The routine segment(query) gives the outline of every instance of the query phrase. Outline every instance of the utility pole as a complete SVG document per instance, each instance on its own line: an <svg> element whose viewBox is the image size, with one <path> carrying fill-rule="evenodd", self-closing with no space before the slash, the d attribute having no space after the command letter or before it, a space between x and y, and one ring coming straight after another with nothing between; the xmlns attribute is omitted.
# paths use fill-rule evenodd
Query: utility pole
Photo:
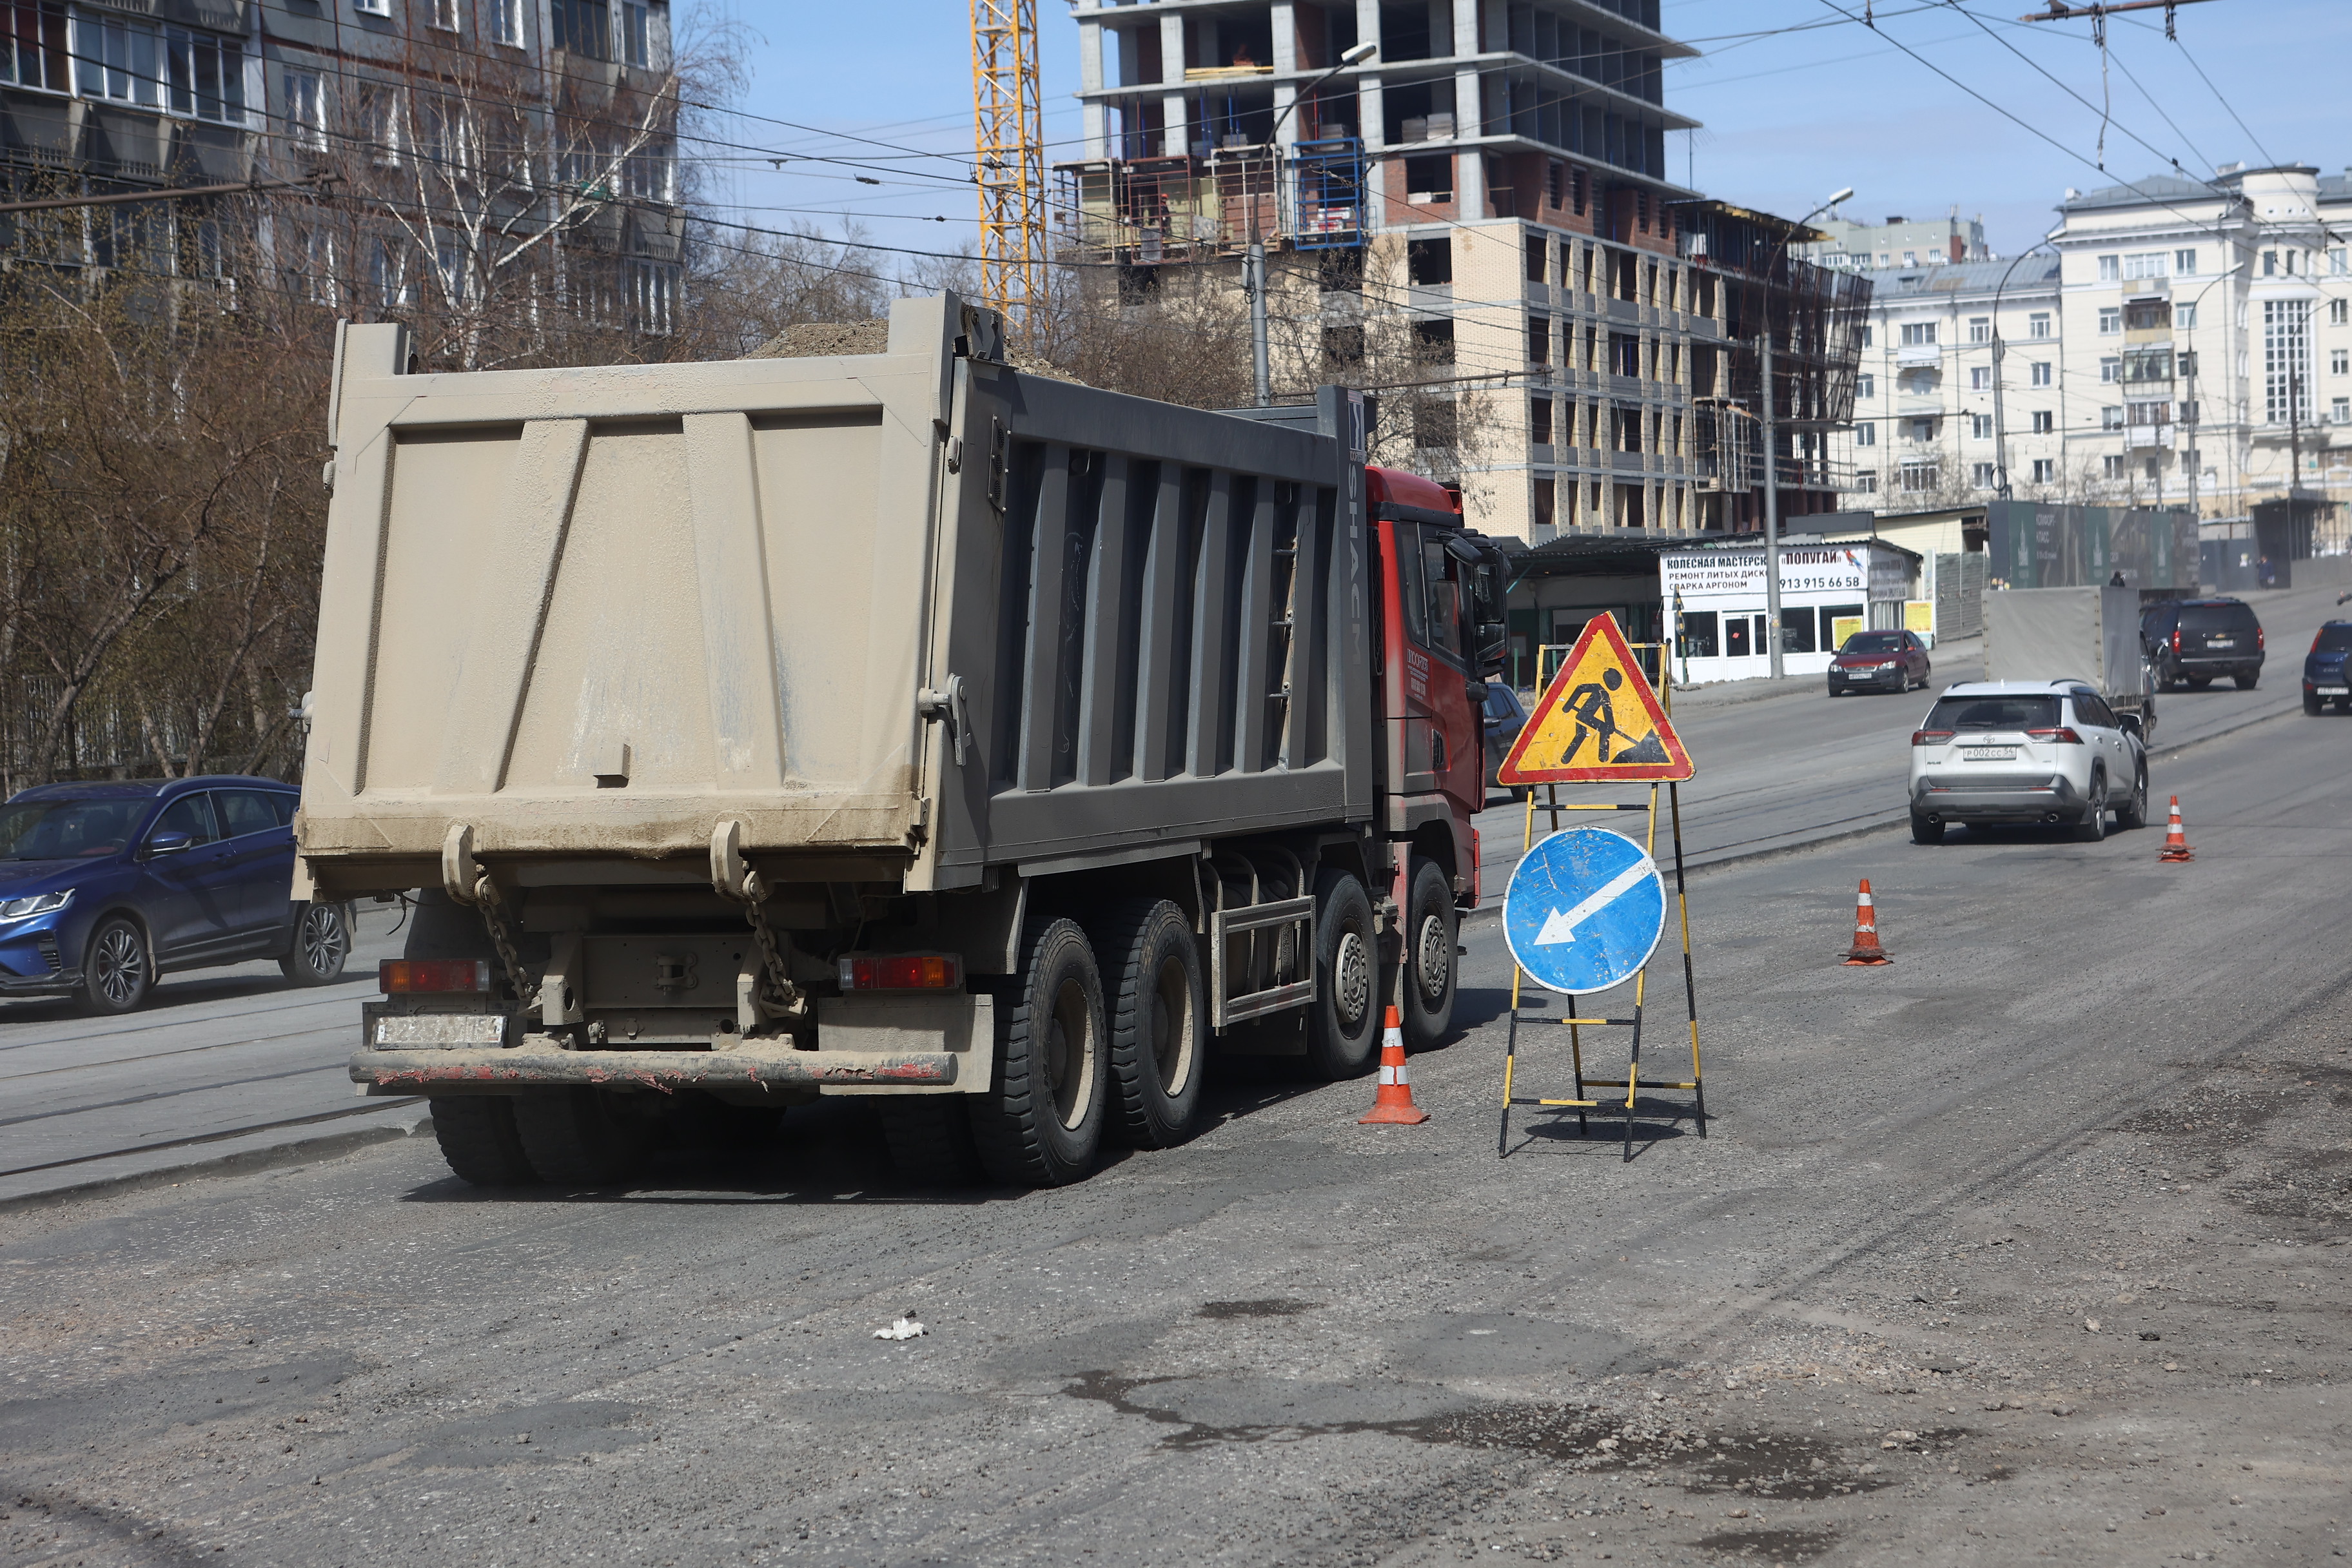
<svg viewBox="0 0 2352 1568"><path fill-rule="evenodd" d="M1269 406L1271 398L1266 291L1265 248L1260 230L1258 199L1248 188L1248 177L1244 164L1244 195L1248 219L1248 240L1244 259L1244 286L1250 311L1255 401L1255 406ZM1268 139L1273 166L1271 191L1278 205L1281 183L1280 133L1285 121L1326 81L1349 67L1369 61L1378 54L1377 44L1363 42L1344 50L1338 63L1301 88L1276 116Z"/></svg>
<svg viewBox="0 0 2352 1568"><path fill-rule="evenodd" d="M1784 641L1781 624L1780 559L1779 522L1776 418L1776 399L1772 377L1772 346L1768 303L1765 331L1759 337L1761 426L1764 467L1766 561L1769 675L1777 679L1784 675Z"/></svg>

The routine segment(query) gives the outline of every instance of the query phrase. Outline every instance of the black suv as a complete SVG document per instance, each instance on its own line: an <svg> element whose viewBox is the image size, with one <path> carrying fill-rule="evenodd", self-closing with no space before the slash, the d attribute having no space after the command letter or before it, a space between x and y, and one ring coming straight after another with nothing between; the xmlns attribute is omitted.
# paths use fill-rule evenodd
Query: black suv
<svg viewBox="0 0 2352 1568"><path fill-rule="evenodd" d="M2256 687L2264 659L2264 633L2252 609L2239 599L2223 597L2171 601L2151 606L2142 614L2141 641L2160 690L2171 690L2183 681L2200 689L2219 677L2230 676L2242 690Z"/></svg>

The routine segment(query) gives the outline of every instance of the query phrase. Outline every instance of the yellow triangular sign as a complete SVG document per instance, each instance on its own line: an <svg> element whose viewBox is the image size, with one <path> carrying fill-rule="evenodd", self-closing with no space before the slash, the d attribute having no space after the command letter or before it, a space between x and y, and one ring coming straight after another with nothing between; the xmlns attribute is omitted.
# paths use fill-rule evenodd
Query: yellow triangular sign
<svg viewBox="0 0 2352 1568"><path fill-rule="evenodd" d="M1502 784L1599 782L1686 781L1695 776L1695 766L1611 615L1604 612L1590 621L1528 721L1497 773Z"/></svg>

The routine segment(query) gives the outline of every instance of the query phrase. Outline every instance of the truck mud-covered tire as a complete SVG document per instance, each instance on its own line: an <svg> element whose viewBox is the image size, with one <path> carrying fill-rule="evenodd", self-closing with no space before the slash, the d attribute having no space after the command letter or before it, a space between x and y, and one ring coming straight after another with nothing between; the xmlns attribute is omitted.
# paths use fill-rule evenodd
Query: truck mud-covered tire
<svg viewBox="0 0 2352 1568"><path fill-rule="evenodd" d="M514 1119L512 1102L505 1096L457 1096L428 1100L436 1139L452 1173L464 1181L479 1186L510 1186L532 1184L539 1179L524 1151Z"/></svg>
<svg viewBox="0 0 2352 1568"><path fill-rule="evenodd" d="M1416 856L1411 862L1410 900L1404 931L1403 984L1401 1009L1404 1042L1408 1050L1431 1049L1442 1043L1449 1031L1458 974L1457 943L1458 918L1447 878L1434 862Z"/></svg>
<svg viewBox="0 0 2352 1568"><path fill-rule="evenodd" d="M1016 986L998 1000L995 1073L990 1092L967 1098L979 1158L990 1177L1006 1184L1062 1185L1084 1178L1095 1162L1108 1113L1110 1079L1107 1026L1100 979L1092 948L1077 921L1061 917L1029 933Z"/></svg>
<svg viewBox="0 0 2352 1568"><path fill-rule="evenodd" d="M1202 963L1190 920L1178 904L1167 900L1136 900L1116 903L1086 923L1106 983L1114 1128L1139 1148L1171 1148L1187 1141L1193 1131L1205 1063L1208 1007Z"/></svg>
<svg viewBox="0 0 2352 1568"><path fill-rule="evenodd" d="M926 1094L877 1097L874 1101L890 1157L900 1176L912 1185L929 1187L969 1186L982 1175L969 1115L961 1095Z"/></svg>
<svg viewBox="0 0 2352 1568"><path fill-rule="evenodd" d="M617 1096L592 1086L538 1090L511 1097L515 1124L530 1167L543 1181L574 1186L609 1185L627 1180L642 1168L646 1150L646 1130L614 1103Z"/></svg>
<svg viewBox="0 0 2352 1568"><path fill-rule="evenodd" d="M1317 1000L1309 1005L1307 1025L1307 1066L1313 1076L1330 1082L1359 1076L1373 1064L1381 1037L1382 979L1378 939L1371 903L1360 879L1349 873L1327 868L1317 876L1316 953Z"/></svg>

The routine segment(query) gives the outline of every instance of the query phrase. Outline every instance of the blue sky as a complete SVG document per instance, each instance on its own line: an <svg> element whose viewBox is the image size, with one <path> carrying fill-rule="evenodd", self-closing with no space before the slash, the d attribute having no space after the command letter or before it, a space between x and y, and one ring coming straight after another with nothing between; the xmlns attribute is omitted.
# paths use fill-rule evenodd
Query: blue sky
<svg viewBox="0 0 2352 1568"><path fill-rule="evenodd" d="M1663 0L1666 31L1698 45L1703 57L1668 68L1667 103L1706 123L1668 142L1673 174L1711 195L1795 216L1843 184L1858 190L1844 215L1854 219L1981 213L1995 249L2011 255L2047 233L2063 192L2168 170L2171 158L2200 176L2219 162L2305 162L2334 173L2352 163L2352 118L2345 114L2345 62L2352 59L2352 4L2345 0L2193 0L2178 8L2179 42L2166 41L2160 10L2109 18L2105 86L2087 21L2025 25L2016 19L2038 0L1873 0L1877 29L1860 24L1865 0ZM855 5L711 0L699 12L743 29L751 77L733 117L713 132L740 145L714 194L744 223L840 231L847 220L880 244L951 250L972 240L973 198L955 165L971 142L968 8L959 0L866 0ZM1060 0L1039 0L1049 158L1077 155L1076 28ZM873 157L869 169L794 162L777 171L765 155ZM2096 165L2104 102L2107 105L2104 176Z"/></svg>

